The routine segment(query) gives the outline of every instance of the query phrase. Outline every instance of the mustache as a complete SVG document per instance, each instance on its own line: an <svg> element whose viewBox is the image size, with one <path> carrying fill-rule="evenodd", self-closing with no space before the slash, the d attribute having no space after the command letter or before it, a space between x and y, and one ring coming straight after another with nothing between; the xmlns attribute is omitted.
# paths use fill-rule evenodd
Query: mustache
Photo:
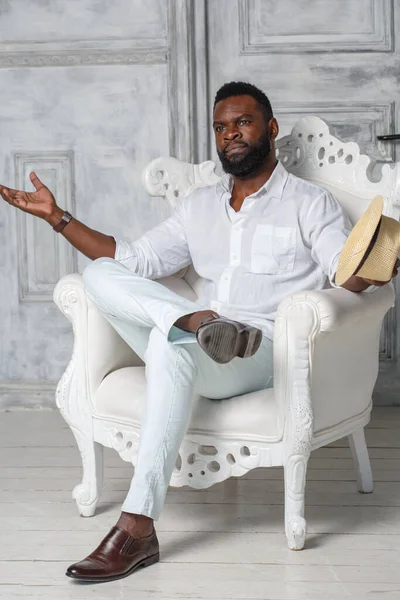
<svg viewBox="0 0 400 600"><path fill-rule="evenodd" d="M248 144L244 142L232 142L226 146L222 151L223 154L225 155L228 150L234 146L237 147L241 146L242 147L248 147Z"/></svg>

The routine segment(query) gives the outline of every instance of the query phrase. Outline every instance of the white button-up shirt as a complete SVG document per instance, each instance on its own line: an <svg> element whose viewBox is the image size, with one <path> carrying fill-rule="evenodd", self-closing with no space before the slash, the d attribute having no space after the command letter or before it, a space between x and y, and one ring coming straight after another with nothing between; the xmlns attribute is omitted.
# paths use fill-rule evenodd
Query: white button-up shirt
<svg viewBox="0 0 400 600"><path fill-rule="evenodd" d="M340 253L352 227L339 202L327 190L290 174L279 161L270 179L255 193L245 198L240 210L236 212L230 205L233 177L225 176L216 184L196 189L179 203L172 216L135 241L117 239L115 259L125 265L135 273L150 279L157 279L174 273L192 262L196 271L204 280L203 291L198 301L204 308L211 308L221 315L259 327L268 338L273 339L274 320L279 303L287 296L298 291L324 289L328 280L335 288L334 278Z"/></svg>

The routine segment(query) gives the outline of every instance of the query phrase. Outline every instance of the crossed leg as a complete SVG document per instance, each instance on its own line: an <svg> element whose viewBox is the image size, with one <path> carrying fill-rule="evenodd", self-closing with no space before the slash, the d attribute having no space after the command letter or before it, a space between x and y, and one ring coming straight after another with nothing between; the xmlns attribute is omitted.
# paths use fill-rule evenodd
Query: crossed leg
<svg viewBox="0 0 400 600"><path fill-rule="evenodd" d="M159 283L139 277L115 260L105 258L94 261L83 274L86 293L121 336L145 362L146 384L146 401L141 426L140 440L135 471L128 494L122 506L122 513L117 525L135 538L143 538L150 535L153 528L153 521L158 519L162 510L169 482L182 441L190 421L194 392L215 400L246 393L268 387L272 377L272 342L266 338L255 355L246 359L236 358L225 364L215 363L198 345L194 333L182 330L174 325L187 315L203 310L203 306L181 297Z"/></svg>

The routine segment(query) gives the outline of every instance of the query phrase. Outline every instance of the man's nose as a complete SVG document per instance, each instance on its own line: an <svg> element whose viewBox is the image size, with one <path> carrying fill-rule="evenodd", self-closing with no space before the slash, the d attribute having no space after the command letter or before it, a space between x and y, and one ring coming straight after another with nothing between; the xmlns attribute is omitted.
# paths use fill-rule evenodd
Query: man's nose
<svg viewBox="0 0 400 600"><path fill-rule="evenodd" d="M230 140L230 141L233 140L237 139L241 135L237 128L235 127L230 127L232 128L227 128L225 132L225 139Z"/></svg>

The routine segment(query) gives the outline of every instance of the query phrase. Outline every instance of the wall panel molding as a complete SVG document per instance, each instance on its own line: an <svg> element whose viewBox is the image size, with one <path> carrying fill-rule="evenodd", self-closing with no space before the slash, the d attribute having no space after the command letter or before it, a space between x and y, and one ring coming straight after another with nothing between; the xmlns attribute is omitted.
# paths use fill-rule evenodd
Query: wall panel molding
<svg viewBox="0 0 400 600"><path fill-rule="evenodd" d="M193 162L199 159L199 153L203 155L207 146L207 123L202 125L198 122L207 119L207 76L206 41L205 37L206 27L206 11L205 0L168 0L168 15L169 49L168 68L169 126L171 134L170 155L184 161Z"/></svg>
<svg viewBox="0 0 400 600"><path fill-rule="evenodd" d="M149 48L138 51L112 52L105 52L103 49L96 52L61 52L57 54L50 53L46 54L42 52L34 51L29 54L22 54L0 53L0 68L33 67L47 67L51 66L56 67L69 66L110 65L158 64L166 63L167 59L167 51L156 48Z"/></svg>
<svg viewBox="0 0 400 600"><path fill-rule="evenodd" d="M77 261L76 250L60 235L55 234L50 226L44 221L22 211L17 211L17 237L19 298L21 302L52 302L53 289L59 279L66 274L76 271L77 267ZM44 177L55 196L59 205L75 214L73 167L73 152L40 152L18 153L14 154L16 189L29 189L34 187L29 183L29 173L34 170L39 178Z"/></svg>
<svg viewBox="0 0 400 600"><path fill-rule="evenodd" d="M365 10L365 15L369 17L369 28L357 29L358 21L354 18L354 31L345 32L335 27L333 22L331 31L318 31L318 27L310 20L310 30L302 32L280 33L275 30L272 17L270 26L267 31L262 29L261 6L261 0L239 0L239 20L240 54L292 53L296 54L311 52L392 52L394 43L392 26L393 20L393 0L369 0L369 10ZM292 4L292 8L302 10L300 2L297 8ZM295 23L296 19L292 9L291 17ZM276 3L281 6L282 2Z"/></svg>
<svg viewBox="0 0 400 600"><path fill-rule="evenodd" d="M159 64L166 63L168 54L167 42L165 38L155 39L139 39L119 40L71 41L35 43L14 42L0 45L0 68L62 66L110 65L115 64L127 65L134 64Z"/></svg>
<svg viewBox="0 0 400 600"><path fill-rule="evenodd" d="M185 0L168 0L168 28L169 36L168 89L169 125L170 135L170 155L181 160L192 162L194 154L193 126L194 110L194 97L193 93L194 79L194 52L192 35L194 18L193 4Z"/></svg>

